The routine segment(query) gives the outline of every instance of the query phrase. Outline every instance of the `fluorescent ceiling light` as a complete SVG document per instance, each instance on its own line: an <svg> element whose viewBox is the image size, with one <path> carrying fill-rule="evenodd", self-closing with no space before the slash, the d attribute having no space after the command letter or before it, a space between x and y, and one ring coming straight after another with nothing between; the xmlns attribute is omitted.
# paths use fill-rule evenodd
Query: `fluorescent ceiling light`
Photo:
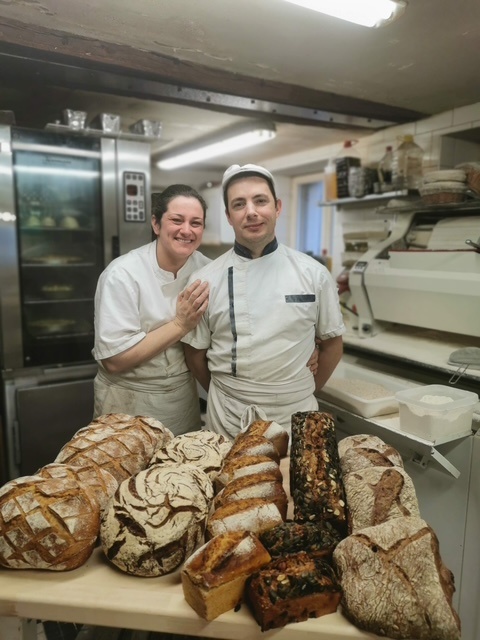
<svg viewBox="0 0 480 640"><path fill-rule="evenodd" d="M155 163L160 169L169 170L203 161L265 142L274 138L276 134L275 124L267 122L246 122L220 131L211 136L207 136L165 152L155 158Z"/></svg>
<svg viewBox="0 0 480 640"><path fill-rule="evenodd" d="M370 27L378 27L390 22L402 14L407 4L405 0L287 0L287 1L302 7L313 10L341 19L365 26Z"/></svg>

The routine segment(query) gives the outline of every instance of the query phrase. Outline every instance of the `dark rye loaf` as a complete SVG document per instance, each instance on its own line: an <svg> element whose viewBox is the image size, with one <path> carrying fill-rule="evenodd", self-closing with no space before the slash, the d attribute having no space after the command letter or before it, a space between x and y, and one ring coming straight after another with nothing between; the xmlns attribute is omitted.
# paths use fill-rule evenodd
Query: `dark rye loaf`
<svg viewBox="0 0 480 640"><path fill-rule="evenodd" d="M342 612L358 627L372 633L400 640L415 638L417 640L460 640L460 621L452 606L454 587L453 575L444 565L440 556L438 540L434 532L422 519L413 516L391 520L379 525L359 530L340 542L332 555L343 591Z"/></svg>

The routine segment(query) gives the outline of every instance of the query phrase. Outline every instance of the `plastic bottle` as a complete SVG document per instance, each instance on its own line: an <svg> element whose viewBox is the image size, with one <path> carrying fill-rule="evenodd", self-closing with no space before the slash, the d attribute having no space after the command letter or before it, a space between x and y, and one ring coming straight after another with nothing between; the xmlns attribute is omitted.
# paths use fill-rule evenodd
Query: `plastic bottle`
<svg viewBox="0 0 480 640"><path fill-rule="evenodd" d="M403 190L417 190L421 187L423 179L423 149L415 143L412 135L404 135L402 143L399 146L393 153L392 166L392 181L394 189Z"/></svg>
<svg viewBox="0 0 480 640"><path fill-rule="evenodd" d="M392 176L393 156L393 146L387 146L384 155L381 159L379 163L378 170L378 177L380 184L380 188L382 192L392 190L393 186Z"/></svg>
<svg viewBox="0 0 480 640"><path fill-rule="evenodd" d="M336 166L333 158L330 158L325 168L324 176L325 199L327 202L337 199L337 189Z"/></svg>

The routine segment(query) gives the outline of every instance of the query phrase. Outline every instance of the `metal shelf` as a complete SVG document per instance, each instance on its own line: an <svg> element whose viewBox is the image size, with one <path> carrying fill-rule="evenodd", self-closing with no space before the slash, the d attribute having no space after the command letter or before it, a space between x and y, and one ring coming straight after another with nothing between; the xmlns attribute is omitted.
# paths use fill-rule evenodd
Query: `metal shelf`
<svg viewBox="0 0 480 640"><path fill-rule="evenodd" d="M336 206L348 204L360 204L379 201L394 198L399 198L414 197L418 194L405 190L388 192L380 194L370 194L359 198L355 197L347 197L329 201L320 201L317 206Z"/></svg>

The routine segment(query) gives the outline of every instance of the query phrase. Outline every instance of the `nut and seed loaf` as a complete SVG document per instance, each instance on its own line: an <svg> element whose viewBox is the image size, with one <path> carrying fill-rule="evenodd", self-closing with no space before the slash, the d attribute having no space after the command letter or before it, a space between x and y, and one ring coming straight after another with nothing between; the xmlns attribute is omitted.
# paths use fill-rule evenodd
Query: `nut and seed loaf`
<svg viewBox="0 0 480 640"><path fill-rule="evenodd" d="M296 412L292 417L290 467L290 490L294 505L294 520L298 522L310 522L329 521L341 531L345 531L347 522L346 503L333 418L330 414L319 412Z"/></svg>
<svg viewBox="0 0 480 640"><path fill-rule="evenodd" d="M341 599L341 590L332 567L321 560L312 558L304 551L276 559L255 573L247 580L246 597L255 618L263 631L284 626L289 623L303 621L311 617L318 617L335 612Z"/></svg>

